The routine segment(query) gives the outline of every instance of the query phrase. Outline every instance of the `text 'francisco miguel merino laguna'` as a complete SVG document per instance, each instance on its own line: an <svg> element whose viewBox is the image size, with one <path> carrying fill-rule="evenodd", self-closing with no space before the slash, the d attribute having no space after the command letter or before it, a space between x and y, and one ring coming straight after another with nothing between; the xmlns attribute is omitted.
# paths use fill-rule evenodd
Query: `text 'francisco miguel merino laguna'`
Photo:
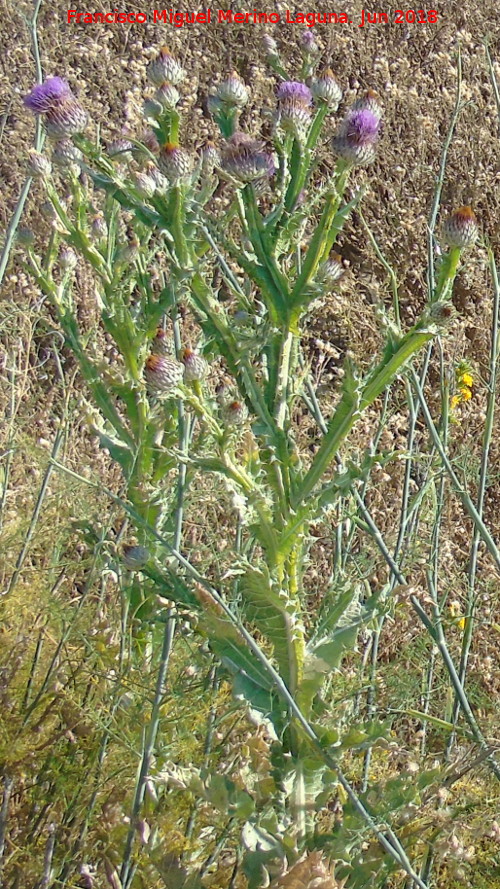
<svg viewBox="0 0 500 889"><path fill-rule="evenodd" d="M287 10L283 15L277 12L265 13L254 10L245 13L226 10L208 8L205 12L180 12L173 10L153 10L150 14L142 11L121 12L116 9L108 13L79 12L75 9L68 10L67 23L102 23L106 24L129 23L144 23L150 20L154 23L169 24L177 28L196 23L206 24L217 23L241 24L274 23L302 24L310 28L319 23L334 24L354 24L347 13L294 12ZM364 28L365 24L404 23L414 23L437 22L438 14L436 10L427 11L423 10L397 10L394 15L377 12L372 12L362 9L358 26Z"/></svg>

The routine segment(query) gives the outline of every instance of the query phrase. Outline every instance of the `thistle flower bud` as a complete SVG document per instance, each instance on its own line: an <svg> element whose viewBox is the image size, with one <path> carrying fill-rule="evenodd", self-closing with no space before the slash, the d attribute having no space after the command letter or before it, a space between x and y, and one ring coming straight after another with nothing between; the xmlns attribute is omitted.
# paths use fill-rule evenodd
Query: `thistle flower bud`
<svg viewBox="0 0 500 889"><path fill-rule="evenodd" d="M308 29L302 33L299 39L300 49L307 55L316 55L319 51L319 46L313 33L312 30Z"/></svg>
<svg viewBox="0 0 500 889"><path fill-rule="evenodd" d="M61 251L59 257L59 264L62 270L69 272L73 271L76 267L78 263L78 259L76 254L72 249L68 247L64 247Z"/></svg>
<svg viewBox="0 0 500 889"><path fill-rule="evenodd" d="M275 170L274 161L271 153L264 150L264 144L242 133L235 133L228 141L221 159L221 169L242 183L253 182L272 176Z"/></svg>
<svg viewBox="0 0 500 889"><path fill-rule="evenodd" d="M264 34L262 38L262 44L264 51L268 57L273 58L278 57L278 49L277 44L273 37L268 34Z"/></svg>
<svg viewBox="0 0 500 889"><path fill-rule="evenodd" d="M132 238L119 249L116 258L118 263L129 264L135 262L139 255L139 246L138 241L134 238Z"/></svg>
<svg viewBox="0 0 500 889"><path fill-rule="evenodd" d="M248 91L243 81L236 72L232 72L228 78L227 78L218 85L215 92L215 97L226 106L242 108L248 102L249 96Z"/></svg>
<svg viewBox="0 0 500 889"><path fill-rule="evenodd" d="M42 177L49 176L52 169L50 161L46 156L33 149L29 152L28 171L29 175L36 177Z"/></svg>
<svg viewBox="0 0 500 889"><path fill-rule="evenodd" d="M182 364L171 357L154 353L150 355L145 364L144 374L150 392L158 394L165 394L173 391L183 378L184 368Z"/></svg>
<svg viewBox="0 0 500 889"><path fill-rule="evenodd" d="M282 82L278 90L278 108L274 123L286 133L290 133L298 139L304 139L310 124L311 116L310 106L312 99L311 90L303 82Z"/></svg>
<svg viewBox="0 0 500 889"><path fill-rule="evenodd" d="M88 115L76 98L71 95L62 100L59 104L54 106L47 113L45 121L46 132L49 138L59 139L80 133L84 130L88 122Z"/></svg>
<svg viewBox="0 0 500 889"><path fill-rule="evenodd" d="M166 178L154 164L149 164L146 169L148 176L154 181L156 189L163 191L168 187L168 181Z"/></svg>
<svg viewBox="0 0 500 889"><path fill-rule="evenodd" d="M201 154L202 171L205 173L211 173L215 167L219 167L221 163L221 157L220 153L213 143L208 142L204 147Z"/></svg>
<svg viewBox="0 0 500 889"><path fill-rule="evenodd" d="M224 411L224 421L228 427L239 427L244 423L248 415L245 405L241 401L234 400L225 406Z"/></svg>
<svg viewBox="0 0 500 889"><path fill-rule="evenodd" d="M152 154L158 154L160 147L157 137L152 131L148 131L144 133L141 140L143 144Z"/></svg>
<svg viewBox="0 0 500 889"><path fill-rule="evenodd" d="M157 90L154 97L154 101L160 106L161 111L174 111L180 99L180 95L175 86L170 83L163 83Z"/></svg>
<svg viewBox="0 0 500 889"><path fill-rule="evenodd" d="M464 248L472 246L475 242L478 236L478 226L475 214L470 206L465 206L459 208L451 214L445 222L443 228L443 239L448 246L454 248Z"/></svg>
<svg viewBox="0 0 500 889"><path fill-rule="evenodd" d="M381 104L380 103L376 92L372 90L367 90L364 94L355 101L351 107L351 111L362 111L369 110L380 119L381 119L383 113Z"/></svg>
<svg viewBox="0 0 500 889"><path fill-rule="evenodd" d="M318 282L328 285L332 285L341 278L344 273L344 270L342 264L342 258L338 253L332 252L327 260L321 263L318 269L317 276Z"/></svg>
<svg viewBox="0 0 500 889"><path fill-rule="evenodd" d="M162 105L154 99L149 99L144 102L143 107L143 115L146 119L150 119L157 120L161 115L163 111Z"/></svg>
<svg viewBox="0 0 500 889"><path fill-rule="evenodd" d="M134 151L135 147L133 143L128 138L119 138L108 144L107 149L108 156L111 158L117 157L127 161L130 157L130 154Z"/></svg>
<svg viewBox="0 0 500 889"><path fill-rule="evenodd" d="M141 197L146 199L151 197L154 195L156 188L156 184L153 178L147 174L138 172L134 175L134 184L135 188Z"/></svg>
<svg viewBox="0 0 500 889"><path fill-rule="evenodd" d="M162 355L174 355L174 343L167 333L163 328L159 327L156 332L156 334L152 342L152 353Z"/></svg>
<svg viewBox="0 0 500 889"><path fill-rule="evenodd" d="M147 72L147 76L153 84L160 86L165 83L169 83L175 86L183 80L185 72L179 63L171 54L167 47L163 46L160 50L159 55L148 65Z"/></svg>
<svg viewBox="0 0 500 889"><path fill-rule="evenodd" d="M33 246L35 239L33 231L30 228L24 227L17 229L16 239L18 243L22 246L27 248Z"/></svg>
<svg viewBox="0 0 500 889"><path fill-rule="evenodd" d="M375 155L375 147L379 136L380 118L369 109L361 110L354 110L350 109L345 118L340 125L332 142L332 147L337 154L350 164L366 165L374 161Z"/></svg>
<svg viewBox="0 0 500 889"><path fill-rule="evenodd" d="M44 201L40 206L40 211L42 215L46 220L50 221L54 221L58 218L57 213L51 201Z"/></svg>
<svg viewBox="0 0 500 889"><path fill-rule="evenodd" d="M201 381L207 375L208 369L208 364L204 357L187 348L182 351L181 359L184 365L184 381L187 383Z"/></svg>
<svg viewBox="0 0 500 889"><path fill-rule="evenodd" d="M81 163L82 158L82 153L73 143L70 139L63 139L56 142L52 154L52 162L56 165L62 168Z"/></svg>
<svg viewBox="0 0 500 889"><path fill-rule="evenodd" d="M328 68L323 71L319 78L313 81L311 87L312 94L315 100L325 103L335 112L342 97L342 91L334 75L332 70Z"/></svg>
<svg viewBox="0 0 500 889"><path fill-rule="evenodd" d="M102 215L96 215L93 219L91 225L91 233L93 238L98 241L106 240L108 233L108 227L106 221Z"/></svg>
<svg viewBox="0 0 500 889"><path fill-rule="evenodd" d="M161 171L172 185L177 185L182 184L188 181L192 170L193 163L190 154L176 144L172 143L168 143L160 149L160 153L158 157L158 165Z"/></svg>
<svg viewBox="0 0 500 889"><path fill-rule="evenodd" d="M145 566L149 559L149 551L145 546L137 545L124 545L122 551L122 558L126 567L131 570L138 570Z"/></svg>

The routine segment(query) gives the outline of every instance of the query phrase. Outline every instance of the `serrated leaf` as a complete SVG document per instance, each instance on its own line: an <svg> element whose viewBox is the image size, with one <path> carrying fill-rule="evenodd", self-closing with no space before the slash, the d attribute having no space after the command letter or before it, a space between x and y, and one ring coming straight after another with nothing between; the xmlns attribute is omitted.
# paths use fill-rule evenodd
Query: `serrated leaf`
<svg viewBox="0 0 500 889"><path fill-rule="evenodd" d="M239 587L244 603L245 615L259 630L272 645L274 655L280 674L289 688L294 688L300 680L304 654L304 640L303 629L298 611L297 603L289 600L284 592L275 585L266 566L257 568L247 564L240 578Z"/></svg>

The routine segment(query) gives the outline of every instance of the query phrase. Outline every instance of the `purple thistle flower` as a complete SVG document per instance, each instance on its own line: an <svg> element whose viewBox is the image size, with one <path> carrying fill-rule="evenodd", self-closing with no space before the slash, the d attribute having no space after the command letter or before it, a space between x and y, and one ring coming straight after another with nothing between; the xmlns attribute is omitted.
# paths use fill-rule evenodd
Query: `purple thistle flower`
<svg viewBox="0 0 500 889"><path fill-rule="evenodd" d="M302 82L283 82L278 89L278 110L275 117L275 123L285 131L292 134L295 138L300 140L304 139L310 125L312 96L311 90Z"/></svg>
<svg viewBox="0 0 500 889"><path fill-rule="evenodd" d="M36 114L46 114L45 125L49 138L62 139L82 131L87 124L88 120L87 114L72 92L66 81L59 77L52 77L34 87L32 91L24 99L25 105Z"/></svg>
<svg viewBox="0 0 500 889"><path fill-rule="evenodd" d="M221 161L221 169L242 183L253 182L267 178L273 175L275 170L274 160L270 152L264 151L264 144L243 133L235 133L228 141L227 146L223 153Z"/></svg>
<svg viewBox="0 0 500 889"><path fill-rule="evenodd" d="M375 155L375 146L378 140L380 125L380 116L366 108L362 110L351 109L340 125L333 140L333 148L340 156L350 164L367 164L373 162Z"/></svg>
<svg viewBox="0 0 500 889"><path fill-rule="evenodd" d="M301 82L286 81L279 85L277 96L279 102L287 101L291 101L299 103L305 106L309 106L312 101L312 95L311 91L307 85Z"/></svg>
<svg viewBox="0 0 500 889"><path fill-rule="evenodd" d="M380 118L368 109L352 112L348 117L347 135L354 143L361 144L372 144L377 141L380 123Z"/></svg>
<svg viewBox="0 0 500 889"><path fill-rule="evenodd" d="M312 55L316 54L319 50L319 46L313 33L310 28L302 33L299 39L301 48L303 52L307 54Z"/></svg>
<svg viewBox="0 0 500 889"><path fill-rule="evenodd" d="M31 92L23 98L24 104L32 111L37 114L46 113L51 110L65 99L72 96L72 92L66 81L57 76L48 78L42 83L35 86Z"/></svg>

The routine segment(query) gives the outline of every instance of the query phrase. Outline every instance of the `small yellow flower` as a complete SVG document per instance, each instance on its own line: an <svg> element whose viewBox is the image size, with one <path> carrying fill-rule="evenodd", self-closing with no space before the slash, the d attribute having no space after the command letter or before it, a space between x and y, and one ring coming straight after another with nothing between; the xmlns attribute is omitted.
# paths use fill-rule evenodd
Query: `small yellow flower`
<svg viewBox="0 0 500 889"><path fill-rule="evenodd" d="M454 395L451 399L450 405L452 409L454 409L460 404L460 400L461 400L459 395Z"/></svg>
<svg viewBox="0 0 500 889"><path fill-rule="evenodd" d="M463 401L467 401L471 399L472 397L472 390L467 386L462 386L460 387L461 399Z"/></svg>
<svg viewBox="0 0 500 889"><path fill-rule="evenodd" d="M471 373L467 372L466 372L462 374L461 379L461 383L470 388L473 384L473 377Z"/></svg>

